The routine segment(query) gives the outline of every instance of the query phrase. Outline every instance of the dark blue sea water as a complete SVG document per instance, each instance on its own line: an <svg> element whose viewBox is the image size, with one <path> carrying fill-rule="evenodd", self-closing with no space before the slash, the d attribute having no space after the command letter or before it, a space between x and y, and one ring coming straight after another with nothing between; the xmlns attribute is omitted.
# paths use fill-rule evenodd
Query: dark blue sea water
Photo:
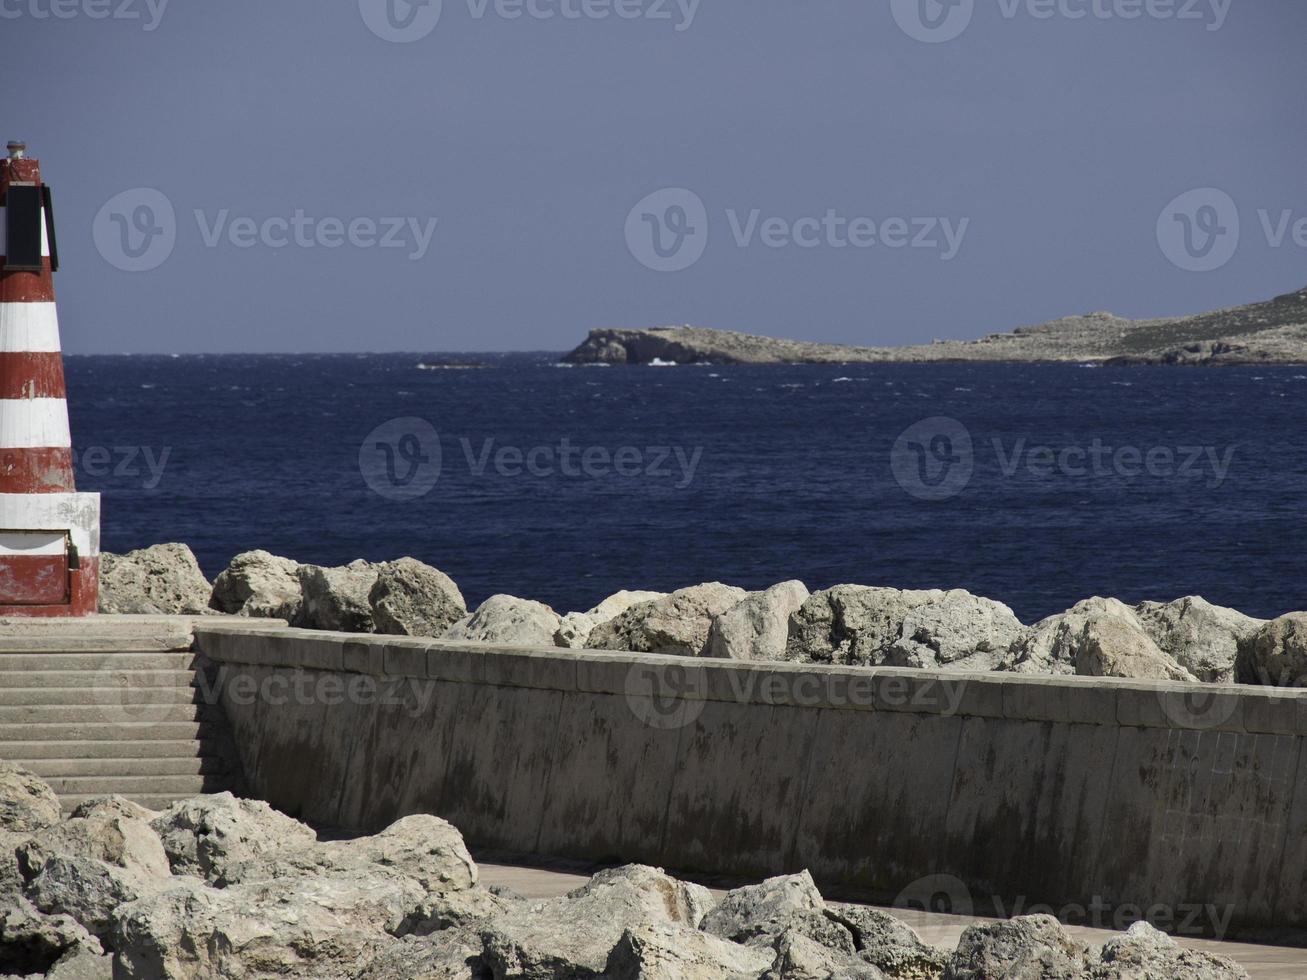
<svg viewBox="0 0 1307 980"><path fill-rule="evenodd" d="M104 547L115 552L174 539L190 543L211 577L237 552L258 547L316 564L412 555L448 571L474 603L497 591L537 598L560 610L585 609L618 588L670 589L715 578L753 588L796 577L815 589L843 582L911 587L960 587L1004 601L1029 622L1094 594L1167 600L1192 593L1263 616L1307 607L1307 412L1307 370L1090 368L1074 366L883 366L559 368L551 355L487 356L485 370L419 370L433 355L305 356L71 357L66 365L80 488L104 493Z"/></svg>

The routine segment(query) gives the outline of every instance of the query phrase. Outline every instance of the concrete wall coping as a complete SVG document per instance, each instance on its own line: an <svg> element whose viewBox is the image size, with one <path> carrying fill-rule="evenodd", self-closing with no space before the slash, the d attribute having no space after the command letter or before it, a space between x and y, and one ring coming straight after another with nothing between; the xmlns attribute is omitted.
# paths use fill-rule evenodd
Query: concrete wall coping
<svg viewBox="0 0 1307 980"><path fill-rule="evenodd" d="M869 668L792 663L764 663L546 647L518 647L404 637L326 632L205 619L194 623L196 649L216 663L425 679L433 681L615 695L639 699L670 697L698 700L853 711L885 711L1128 727L1282 735L1307 735L1307 690L1121 679Z"/></svg>

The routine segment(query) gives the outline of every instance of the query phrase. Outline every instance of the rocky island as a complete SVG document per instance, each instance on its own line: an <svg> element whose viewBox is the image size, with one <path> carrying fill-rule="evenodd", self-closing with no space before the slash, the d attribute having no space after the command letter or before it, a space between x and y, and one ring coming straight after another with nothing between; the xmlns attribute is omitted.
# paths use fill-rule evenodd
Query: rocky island
<svg viewBox="0 0 1307 980"><path fill-rule="evenodd" d="M1054 362L1185 365L1307 364L1307 288L1268 301L1184 317L1132 320L1101 312L1068 317L970 341L940 341L927 345L896 347L860 347L778 339L736 332L687 326L640 329L596 329L563 360L572 364L642 364L661 363L774 364L976 362Z"/></svg>

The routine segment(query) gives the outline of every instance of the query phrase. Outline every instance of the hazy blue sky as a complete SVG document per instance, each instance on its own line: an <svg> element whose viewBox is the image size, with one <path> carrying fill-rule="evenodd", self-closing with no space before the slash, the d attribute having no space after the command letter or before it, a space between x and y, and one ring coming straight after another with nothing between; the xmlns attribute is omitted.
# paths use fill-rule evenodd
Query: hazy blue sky
<svg viewBox="0 0 1307 980"><path fill-rule="evenodd" d="M56 280L66 349L74 352L569 349L592 327L687 323L838 342L887 344L972 335L1101 308L1136 316L1187 312L1259 299L1307 285L1307 209L1306 6L1301 0L952 0L684 0L451 0L416 7L394 0L0 0L1 138L26 137L55 190L64 267ZM666 187L692 190L706 212L676 211L685 195L643 198ZM1184 199L1190 215L1164 213L1174 198L1199 187L1224 191ZM1187 221L1189 257L1173 260ZM650 244L657 223L664 254Z"/></svg>

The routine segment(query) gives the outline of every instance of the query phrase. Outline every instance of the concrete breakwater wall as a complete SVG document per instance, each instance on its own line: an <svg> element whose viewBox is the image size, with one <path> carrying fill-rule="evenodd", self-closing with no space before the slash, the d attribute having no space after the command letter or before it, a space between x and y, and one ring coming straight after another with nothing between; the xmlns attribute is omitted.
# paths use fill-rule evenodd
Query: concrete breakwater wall
<svg viewBox="0 0 1307 980"><path fill-rule="evenodd" d="M1307 692L1130 681L739 663L629 654L502 648L413 639L199 625L195 644L220 673L214 691L231 723L250 792L309 822L371 832L410 812L433 812L455 823L473 846L599 861L644 862L684 871L757 877L808 868L824 886L856 890L874 898L1023 913L1044 904L1067 919L1111 923L1145 916L1178 932L1230 933L1244 927L1307 926Z"/></svg>

